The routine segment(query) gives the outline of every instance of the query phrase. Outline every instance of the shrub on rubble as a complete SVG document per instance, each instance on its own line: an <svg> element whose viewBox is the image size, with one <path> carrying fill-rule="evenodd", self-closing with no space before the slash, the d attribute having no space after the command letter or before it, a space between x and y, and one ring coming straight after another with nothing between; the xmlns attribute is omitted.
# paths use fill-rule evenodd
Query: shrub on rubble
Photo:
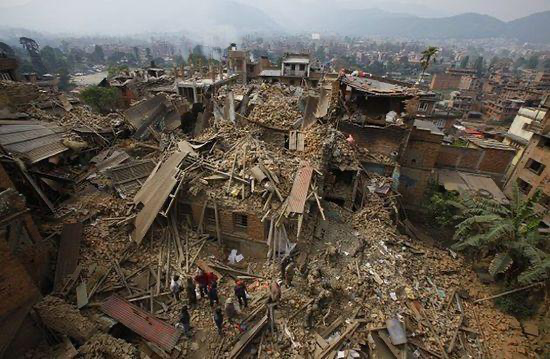
<svg viewBox="0 0 550 359"><path fill-rule="evenodd" d="M93 109L102 113L108 113L114 110L120 102L120 95L119 91L115 88L107 88L96 86L90 86L81 92L80 96L84 102L93 108Z"/></svg>

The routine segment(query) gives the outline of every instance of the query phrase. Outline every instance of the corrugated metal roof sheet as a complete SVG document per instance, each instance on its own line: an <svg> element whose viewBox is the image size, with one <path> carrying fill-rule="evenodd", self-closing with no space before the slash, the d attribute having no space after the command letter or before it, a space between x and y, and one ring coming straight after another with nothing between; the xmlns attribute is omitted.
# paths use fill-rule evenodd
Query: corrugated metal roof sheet
<svg viewBox="0 0 550 359"><path fill-rule="evenodd" d="M64 279L75 271L78 264L80 245L83 232L83 227L82 223L69 223L63 225L58 253L55 276L54 283L54 287L56 290L61 288Z"/></svg>
<svg viewBox="0 0 550 359"><path fill-rule="evenodd" d="M300 214L304 212L304 208L313 172L313 168L307 163L302 163L302 167L297 171L290 194L288 198L288 204L287 208L286 213L290 213L292 212Z"/></svg>
<svg viewBox="0 0 550 359"><path fill-rule="evenodd" d="M440 169L438 172L438 180L439 184L443 185L446 190L451 191L456 191L460 193L472 192L477 193L484 192L486 195L490 195L493 199L502 203L506 203L509 201L504 194L491 177L470 173L461 172L454 170L448 170Z"/></svg>
<svg viewBox="0 0 550 359"><path fill-rule="evenodd" d="M68 149L62 144L62 133L66 130L53 124L27 121L11 121L10 124L0 126L0 144L6 152L22 158L32 163L51 157Z"/></svg>
<svg viewBox="0 0 550 359"><path fill-rule="evenodd" d="M112 167L106 170L106 174L113 182L113 184L119 193L123 196L133 196L138 189L144 184L147 178L155 166L155 162L151 160L146 160L142 161L138 161L127 164L124 164Z"/></svg>
<svg viewBox="0 0 550 359"><path fill-rule="evenodd" d="M165 350L170 352L177 343L181 334L181 331L170 325L160 320L124 299L115 295L108 298L101 306L102 311L147 340L156 344Z"/></svg>

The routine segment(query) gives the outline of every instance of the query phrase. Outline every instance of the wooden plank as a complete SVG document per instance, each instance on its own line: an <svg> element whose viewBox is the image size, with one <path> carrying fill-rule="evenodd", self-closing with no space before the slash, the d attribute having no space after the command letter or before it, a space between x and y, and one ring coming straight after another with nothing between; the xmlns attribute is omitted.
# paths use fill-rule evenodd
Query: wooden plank
<svg viewBox="0 0 550 359"><path fill-rule="evenodd" d="M78 285L76 289L77 303L77 308L79 309L87 305L88 303L88 299L86 282L84 281Z"/></svg>
<svg viewBox="0 0 550 359"><path fill-rule="evenodd" d="M218 209L216 201L214 201L214 211L215 217L216 233L218 241L220 245L222 244L222 240L220 224L219 217Z"/></svg>
<svg viewBox="0 0 550 359"><path fill-rule="evenodd" d="M345 331L339 337L329 344L329 346L324 349L319 356L316 357L316 359L322 359L328 356L332 351L337 349L344 341L347 337L355 332L361 323L357 321L352 322Z"/></svg>
<svg viewBox="0 0 550 359"><path fill-rule="evenodd" d="M345 320L343 316L340 316L335 320L326 328L321 331L320 335L325 338L327 337L339 327L344 321Z"/></svg>
<svg viewBox="0 0 550 359"><path fill-rule="evenodd" d="M54 283L54 289L59 290L62 286L65 277L72 274L77 267L80 249L80 244L83 232L83 223L69 223L63 225L58 253Z"/></svg>
<svg viewBox="0 0 550 359"><path fill-rule="evenodd" d="M239 357L242 352L246 347L259 333L267 323L268 318L266 314L260 321L258 321L252 329L248 331L240 338L231 351L228 358L233 359Z"/></svg>
<svg viewBox="0 0 550 359"><path fill-rule="evenodd" d="M324 338L317 333L318 332L313 331L313 334L315 338L317 343L320 347L322 349L326 348L329 344Z"/></svg>
<svg viewBox="0 0 550 359"><path fill-rule="evenodd" d="M296 150L300 152L303 152L305 148L304 133L300 131L297 132L296 146Z"/></svg>
<svg viewBox="0 0 550 359"><path fill-rule="evenodd" d="M204 218L206 209L207 207L208 201L207 199L204 203L203 208L202 206L201 214L198 225L198 231L201 236L204 232Z"/></svg>
<svg viewBox="0 0 550 359"><path fill-rule="evenodd" d="M378 336L383 340L386 345L395 357L396 359L400 359L401 355L401 351L395 346L391 343L391 341L389 337L384 331L385 330L382 330L378 332Z"/></svg>
<svg viewBox="0 0 550 359"><path fill-rule="evenodd" d="M79 277L82 270L82 266L78 265L74 272L64 281L60 291L58 292L64 296L65 296L70 292L78 280Z"/></svg>
<svg viewBox="0 0 550 359"><path fill-rule="evenodd" d="M289 150L296 150L296 137L297 131L293 130L292 130L290 131L289 132Z"/></svg>

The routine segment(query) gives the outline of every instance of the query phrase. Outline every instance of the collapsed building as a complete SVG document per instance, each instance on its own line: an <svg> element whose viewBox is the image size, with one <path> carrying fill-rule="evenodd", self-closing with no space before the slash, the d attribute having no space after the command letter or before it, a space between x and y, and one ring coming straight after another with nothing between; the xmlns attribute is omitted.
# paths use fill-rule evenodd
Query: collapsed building
<svg viewBox="0 0 550 359"><path fill-rule="evenodd" d="M76 101L62 100L57 92L38 92L34 86L20 90L17 83L3 82L0 106L6 108L0 123L0 139L6 171L0 172L2 208L0 254L6 263L0 284L2 295L2 339L0 350L6 355L22 355L25 348L48 354L134 358L145 355L152 357L318 357L398 357L409 356L456 358L464 356L485 357L491 353L522 355L532 350L518 323L483 300L488 294L461 257L425 242L425 235L402 216L403 208L420 202L429 181L438 173L446 187L454 171L470 170L461 190L476 183L476 175L485 175L484 148L468 148L462 159L437 168L447 148L441 144L443 135L431 122L424 121L422 113L431 111L432 95L380 79L343 75L334 81L322 80L317 88L261 83L235 84L238 76L218 74L175 81L177 92L160 89L132 103L126 111L103 116L93 114ZM222 301L232 296L234 280L246 281L250 298L249 308L242 308L238 329L226 322L224 337L215 338L210 307L203 301L192 309L194 337L186 340L176 326L184 301L173 299L169 290L171 276L192 277L196 267L218 275ZM280 276L279 265L286 256L294 258L297 276L293 286L285 286L276 309L268 307L269 285Z"/></svg>

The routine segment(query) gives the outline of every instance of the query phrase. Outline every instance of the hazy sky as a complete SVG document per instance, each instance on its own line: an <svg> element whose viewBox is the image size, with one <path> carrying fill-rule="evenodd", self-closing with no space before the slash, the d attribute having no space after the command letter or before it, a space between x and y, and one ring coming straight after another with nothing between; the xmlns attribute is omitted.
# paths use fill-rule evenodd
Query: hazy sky
<svg viewBox="0 0 550 359"><path fill-rule="evenodd" d="M322 26L328 22L337 23L339 33L345 26L345 19L340 23L332 14L342 17L345 13L359 9L377 9L387 12L401 15L405 14L423 17L440 17L472 12L491 15L506 21L550 9L550 0L153 0L0 0L0 28L4 27L23 28L53 34L92 35L121 35L183 32L190 38L200 41L214 43L233 41L241 35L255 32L259 30L269 34L278 31L290 32L315 30L322 31ZM376 14L374 10L368 14Z"/></svg>
<svg viewBox="0 0 550 359"><path fill-rule="evenodd" d="M333 3L336 2L349 5L352 7L359 5L364 8L374 7L393 12L413 13L420 16L424 14L428 16L441 16L458 14L466 12L476 12L491 15L503 20L509 20L528 15L537 12L550 10L550 0L397 0L393 1L375 0L329 0ZM327 0L235 0L266 10L273 10L280 9L286 5L292 8L292 4L299 2L314 6ZM32 2L32 0L0 0L0 7L9 7L26 4ZM40 2L49 4L52 6L63 2L63 0L40 0ZM73 0L73 2L83 2L88 6L93 5L95 1L84 0ZM140 0L135 0L136 4L143 2L154 6L155 2ZM119 0L112 0L113 3Z"/></svg>

